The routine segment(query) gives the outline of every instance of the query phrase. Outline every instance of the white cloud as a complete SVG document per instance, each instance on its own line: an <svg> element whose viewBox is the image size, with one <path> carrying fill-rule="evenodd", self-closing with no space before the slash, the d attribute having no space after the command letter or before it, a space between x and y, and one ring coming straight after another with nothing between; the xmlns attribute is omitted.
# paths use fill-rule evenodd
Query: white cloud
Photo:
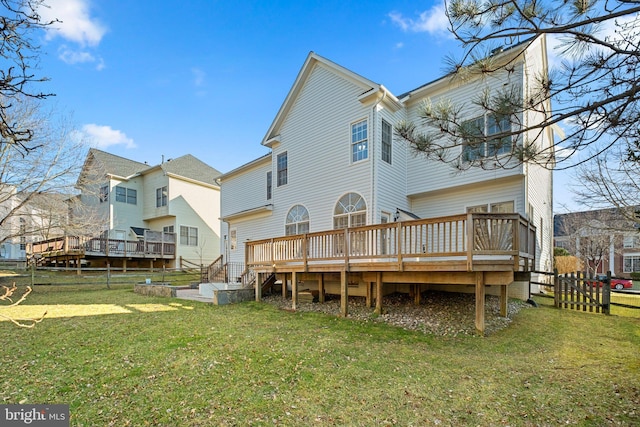
<svg viewBox="0 0 640 427"><path fill-rule="evenodd" d="M69 41L75 42L82 46L97 46L108 29L96 19L91 17L89 13L89 0L48 0L45 5L38 10L44 21L55 20L61 21L53 24L48 28L47 35L47 39L52 39L58 36Z"/></svg>
<svg viewBox="0 0 640 427"><path fill-rule="evenodd" d="M391 19L392 22L404 31L419 32L424 32L441 35L448 33L449 22L445 12L445 7L443 3L440 3L433 6L432 8L420 13L416 19L406 17L398 12L392 12L388 15Z"/></svg>
<svg viewBox="0 0 640 427"><path fill-rule="evenodd" d="M96 63L96 70L104 69L104 62L102 58L89 52L89 48L96 48L107 31L106 27L96 19L91 17L89 11L89 0L47 0L46 5L41 6L38 11L42 17L43 21L58 21L47 27L46 34L46 40L52 40L58 37L68 42L59 48L59 58L67 64Z"/></svg>
<svg viewBox="0 0 640 427"><path fill-rule="evenodd" d="M103 149L115 145L123 145L127 148L135 148L136 146L133 140L120 131L113 129L109 126L98 125L94 124L85 124L79 133L78 138L81 138L84 142L93 147Z"/></svg>

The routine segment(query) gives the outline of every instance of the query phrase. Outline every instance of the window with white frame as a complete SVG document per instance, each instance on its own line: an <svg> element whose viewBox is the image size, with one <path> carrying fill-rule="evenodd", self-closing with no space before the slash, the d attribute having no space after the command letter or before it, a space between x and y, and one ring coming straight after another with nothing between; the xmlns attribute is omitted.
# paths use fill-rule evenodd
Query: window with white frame
<svg viewBox="0 0 640 427"><path fill-rule="evenodd" d="M351 148L352 162L354 163L368 158L368 144L367 119L351 124Z"/></svg>
<svg viewBox="0 0 640 427"><path fill-rule="evenodd" d="M163 228L163 232L168 233L174 233L174 226L172 225L170 226L164 226Z"/></svg>
<svg viewBox="0 0 640 427"><path fill-rule="evenodd" d="M109 198L109 186L107 185L103 185L105 186L101 186L99 190L99 202L102 203L107 202Z"/></svg>
<svg viewBox="0 0 640 427"><path fill-rule="evenodd" d="M640 255L624 255L623 266L623 272L625 273L640 272Z"/></svg>
<svg viewBox="0 0 640 427"><path fill-rule="evenodd" d="M266 185L267 183L266 192L267 200L270 200L272 197L272 172L270 171L268 173L267 171L266 181L267 179Z"/></svg>
<svg viewBox="0 0 640 427"><path fill-rule="evenodd" d="M188 246L198 246L198 229L195 227L184 226L180 226L180 244Z"/></svg>
<svg viewBox="0 0 640 427"><path fill-rule="evenodd" d="M277 186L287 185L288 179L288 157L287 152L285 152L277 155Z"/></svg>
<svg viewBox="0 0 640 427"><path fill-rule="evenodd" d="M304 206L300 205L294 205L290 210L286 218L285 231L285 235L289 235L304 234L309 232L309 214L307 210Z"/></svg>
<svg viewBox="0 0 640 427"><path fill-rule="evenodd" d="M365 200L358 193L347 193L337 203L334 209L334 229L339 229L366 225L366 217L367 209Z"/></svg>
<svg viewBox="0 0 640 427"><path fill-rule="evenodd" d="M488 157L494 157L506 154L511 153L513 149L513 143L511 135L500 138L488 139L492 136L507 132L511 132L511 124L508 116L497 116L489 113L489 115L473 119L462 123L460 131L465 140L462 150L462 154L463 160L469 162ZM485 142L485 135L487 140Z"/></svg>
<svg viewBox="0 0 640 427"><path fill-rule="evenodd" d="M230 229L230 250L236 250L237 248L237 229Z"/></svg>
<svg viewBox="0 0 640 427"><path fill-rule="evenodd" d="M467 212L470 213L514 213L514 201L506 201L504 202L500 202L488 204L479 205L467 207Z"/></svg>
<svg viewBox="0 0 640 427"><path fill-rule="evenodd" d="M164 187L157 188L156 191L156 207L160 207L167 206L167 199L168 195L167 186L162 186Z"/></svg>
<svg viewBox="0 0 640 427"><path fill-rule="evenodd" d="M381 154L382 160L390 164L392 163L392 127L389 123L382 119L382 143L381 147L382 155Z"/></svg>
<svg viewBox="0 0 640 427"><path fill-rule="evenodd" d="M623 243L623 247L626 248L639 248L640 246L640 237L638 236L624 236Z"/></svg>
<svg viewBox="0 0 640 427"><path fill-rule="evenodd" d="M137 190L121 186L115 186L116 194L116 202L120 202L134 205L137 204Z"/></svg>

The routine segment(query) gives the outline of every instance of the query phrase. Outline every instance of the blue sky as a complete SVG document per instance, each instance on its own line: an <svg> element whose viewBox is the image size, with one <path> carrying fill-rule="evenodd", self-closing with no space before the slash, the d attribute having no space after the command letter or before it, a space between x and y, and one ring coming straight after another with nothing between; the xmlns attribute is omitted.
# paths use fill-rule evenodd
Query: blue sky
<svg viewBox="0 0 640 427"><path fill-rule="evenodd" d="M58 18L61 22L42 34L40 74L51 78L44 89L57 95L48 101L70 117L90 145L134 160L158 164L161 160L191 154L224 173L268 152L261 142L309 52L313 51L400 94L444 74L446 54L461 54L460 47L445 30L447 24L441 1L397 1L355 2L346 0L300 1L252 1L46 0L49 7L40 13L46 18ZM556 187L556 206L572 197Z"/></svg>

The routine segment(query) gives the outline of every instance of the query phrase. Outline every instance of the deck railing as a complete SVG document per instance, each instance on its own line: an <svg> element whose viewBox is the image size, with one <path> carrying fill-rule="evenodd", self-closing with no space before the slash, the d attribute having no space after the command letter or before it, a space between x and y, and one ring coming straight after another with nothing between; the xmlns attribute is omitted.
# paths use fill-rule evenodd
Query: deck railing
<svg viewBox="0 0 640 427"><path fill-rule="evenodd" d="M508 260L513 263L514 270L532 270L535 263L535 226L518 214L470 213L445 217L379 224L359 227L334 230L246 242L246 259L248 267L282 267L288 265L301 264L306 268L309 264L332 263L344 263L348 266L359 263L396 262L400 265L407 261L466 261L468 271L472 271L474 262L493 259Z"/></svg>
<svg viewBox="0 0 640 427"><path fill-rule="evenodd" d="M106 238L101 237L97 238L73 236L59 237L29 244L27 252L31 255L50 256L77 255L82 256L101 256L147 258L154 257L175 259L176 243L175 233L170 233L146 231L144 237L135 241L130 240Z"/></svg>

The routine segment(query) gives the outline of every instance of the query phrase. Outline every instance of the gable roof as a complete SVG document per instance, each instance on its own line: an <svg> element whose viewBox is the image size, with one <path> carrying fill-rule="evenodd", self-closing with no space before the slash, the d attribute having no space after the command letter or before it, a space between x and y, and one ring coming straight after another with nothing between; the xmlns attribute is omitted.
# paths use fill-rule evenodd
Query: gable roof
<svg viewBox="0 0 640 427"><path fill-rule="evenodd" d="M144 170L149 168L149 165L135 161L100 150L99 149L91 148L85 162L86 167L88 162L92 160L98 163L106 174L123 178L129 177Z"/></svg>
<svg viewBox="0 0 640 427"><path fill-rule="evenodd" d="M211 185L217 185L216 180L221 174L219 171L189 154L164 162L159 165L153 166L108 153L98 149L91 148L84 163L82 171L78 180L79 184L84 177L88 172L89 168L97 168L107 176L123 179L129 179L137 175L145 174L154 170L161 169L168 174Z"/></svg>
<svg viewBox="0 0 640 427"><path fill-rule="evenodd" d="M160 166L165 173L186 178L192 180L214 185L217 185L216 179L222 175L219 171L203 162L190 154L188 154L165 162L160 165Z"/></svg>
<svg viewBox="0 0 640 427"><path fill-rule="evenodd" d="M333 72L361 87L363 91L359 99L363 103L380 99L384 99L396 108L402 107L396 97L392 94L382 85L374 82L311 51L308 55L291 88L286 97L275 118L263 139L262 144L269 147L274 143L278 136L277 131L289 112L302 88L316 66L319 64L329 69Z"/></svg>

